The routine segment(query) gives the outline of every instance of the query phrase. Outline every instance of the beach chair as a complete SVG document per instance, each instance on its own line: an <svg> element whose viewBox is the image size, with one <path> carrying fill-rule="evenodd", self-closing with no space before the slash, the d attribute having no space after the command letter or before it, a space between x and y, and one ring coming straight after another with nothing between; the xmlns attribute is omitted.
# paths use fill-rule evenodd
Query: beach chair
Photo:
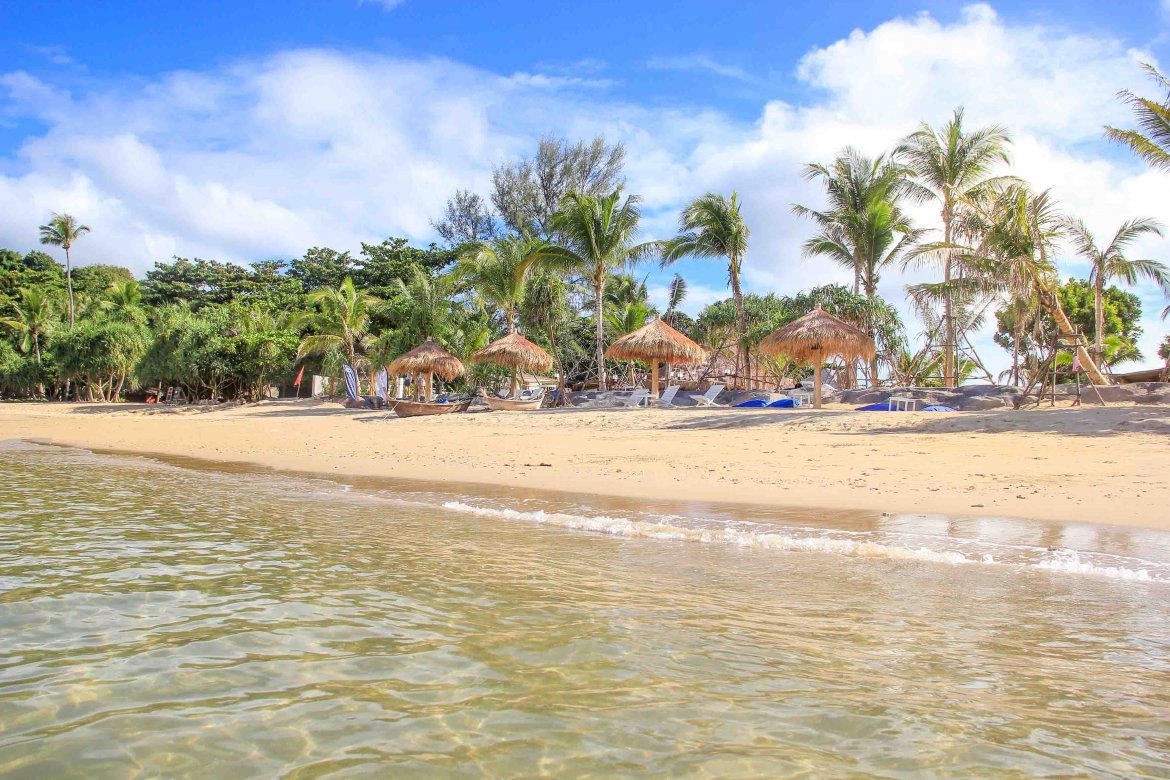
<svg viewBox="0 0 1170 780"><path fill-rule="evenodd" d="M641 405L650 398L650 391L639 387L639 389L633 391L629 396L619 397L615 399L622 407L636 407Z"/></svg>
<svg viewBox="0 0 1170 780"><path fill-rule="evenodd" d="M657 398L647 397L646 402L647 406L655 405L654 406L674 408L673 401L680 387L676 385L671 385L666 388L661 397Z"/></svg>
<svg viewBox="0 0 1170 780"><path fill-rule="evenodd" d="M708 407L715 406L724 406L715 402L715 398L721 393L725 386L721 384L712 385L704 394L692 394L688 396L695 401L696 405Z"/></svg>

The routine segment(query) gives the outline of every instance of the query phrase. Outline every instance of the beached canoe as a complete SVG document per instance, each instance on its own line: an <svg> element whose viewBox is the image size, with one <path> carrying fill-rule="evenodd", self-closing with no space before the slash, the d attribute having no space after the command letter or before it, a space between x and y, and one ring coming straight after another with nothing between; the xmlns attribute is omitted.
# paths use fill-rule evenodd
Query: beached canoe
<svg viewBox="0 0 1170 780"><path fill-rule="evenodd" d="M489 408L494 411L526 411L539 409L543 402L545 396L542 395L534 398L524 399L502 398L487 396L485 400Z"/></svg>
<svg viewBox="0 0 1170 780"><path fill-rule="evenodd" d="M431 403L402 400L393 401L393 410L398 417L408 417L447 414L466 411L470 404L470 400L453 403Z"/></svg>

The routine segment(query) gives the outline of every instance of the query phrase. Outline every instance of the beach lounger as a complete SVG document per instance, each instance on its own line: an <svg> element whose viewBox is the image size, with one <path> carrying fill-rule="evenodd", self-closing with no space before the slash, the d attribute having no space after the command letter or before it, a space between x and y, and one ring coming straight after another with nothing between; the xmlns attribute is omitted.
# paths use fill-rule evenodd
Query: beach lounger
<svg viewBox="0 0 1170 780"><path fill-rule="evenodd" d="M623 407L634 407L639 406L650 398L650 394L649 390L643 389L636 389L629 396L623 397L618 396L615 400Z"/></svg>
<svg viewBox="0 0 1170 780"><path fill-rule="evenodd" d="M674 407L673 401L680 387L676 385L671 385L666 388L661 397L657 398L647 397L646 402L648 406L655 405L661 407Z"/></svg>
<svg viewBox="0 0 1170 780"><path fill-rule="evenodd" d="M697 406L723 406L715 402L715 398L721 393L725 386L721 384L711 386L704 394L692 394L688 396L695 401Z"/></svg>

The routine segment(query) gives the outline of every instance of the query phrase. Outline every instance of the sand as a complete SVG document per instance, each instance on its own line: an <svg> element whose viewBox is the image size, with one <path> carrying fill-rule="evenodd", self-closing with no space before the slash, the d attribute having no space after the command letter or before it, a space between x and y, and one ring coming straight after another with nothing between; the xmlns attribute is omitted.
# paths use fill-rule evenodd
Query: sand
<svg viewBox="0 0 1170 780"><path fill-rule="evenodd" d="M314 401L279 401L246 406L174 408L128 404L0 404L0 439L40 440L92 449L199 458L222 464L251 464L283 470L358 477L387 477L551 489L620 497L762 504L778 506L1093 522L1170 530L1170 409L1153 406L1122 406L955 413L858 413L844 410L800 411L733 409L570 410L478 413L406 419Z"/></svg>

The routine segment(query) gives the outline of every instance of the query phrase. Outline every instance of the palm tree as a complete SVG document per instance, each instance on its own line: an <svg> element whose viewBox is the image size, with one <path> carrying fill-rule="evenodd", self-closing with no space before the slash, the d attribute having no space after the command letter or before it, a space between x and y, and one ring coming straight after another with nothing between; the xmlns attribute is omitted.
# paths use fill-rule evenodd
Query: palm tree
<svg viewBox="0 0 1170 780"><path fill-rule="evenodd" d="M467 282L484 302L502 310L509 335L516 332L516 317L524 296L526 279L545 247L545 242L521 234L502 236L489 241L468 243L461 246L455 270L456 276Z"/></svg>
<svg viewBox="0 0 1170 780"><path fill-rule="evenodd" d="M119 282L114 282L107 293L106 299L102 302L105 309L118 314L127 319L142 319L146 316L142 306L142 293L141 284L136 280L131 279Z"/></svg>
<svg viewBox="0 0 1170 780"><path fill-rule="evenodd" d="M595 298L596 358L599 390L606 390L604 323L604 292L606 278L611 270L643 259L657 249L654 243L634 244L641 216L636 195L622 199L622 187L618 188L608 195L596 196L572 192L562 200L560 210L550 217L550 226L562 243L558 245L548 245L540 254L552 266L567 272L581 274L591 283Z"/></svg>
<svg viewBox="0 0 1170 780"><path fill-rule="evenodd" d="M685 207L679 218L680 235L660 243L663 266L689 256L704 258L726 258L728 263L728 282L731 288L736 308L737 354L736 359L736 377L747 360L745 356L747 327L741 283L742 264L748 250L750 231L741 213L737 193L733 192L729 199L717 193L708 193L697 198Z"/></svg>
<svg viewBox="0 0 1170 780"><path fill-rule="evenodd" d="M1125 130L1109 126L1105 126L1105 133L1108 138L1129 148L1154 168L1165 170L1170 169L1170 80L1151 63L1142 63L1141 67L1167 95L1161 102L1152 99L1140 97L1126 89L1117 93L1121 100L1133 108L1140 130Z"/></svg>
<svg viewBox="0 0 1170 780"><path fill-rule="evenodd" d="M958 107L948 123L938 130L925 123L905 140L894 155L909 167L918 183L929 196L940 201L944 245L954 245L956 237L954 224L957 209L963 200L978 200L1008 180L1003 177L994 177L990 174L995 165L1009 162L1007 148L1011 141L1006 129L996 124L968 132L963 127L964 110ZM955 351L957 340L952 294L948 288L943 298L944 336L944 387L955 386ZM953 252L942 253L944 284L950 284L955 267Z"/></svg>
<svg viewBox="0 0 1170 780"><path fill-rule="evenodd" d="M1155 282L1165 290L1170 291L1170 270L1162 263L1147 259L1130 259L1125 256L1125 251L1134 240L1145 234L1162 235L1162 224L1150 218L1138 218L1122 223L1109 244L1103 249L1099 247L1094 236L1081 219L1069 220L1068 224L1073 244L1079 254L1091 263L1089 281L1094 290L1094 354L1099 361L1105 357L1104 311L1104 287L1114 280L1120 280L1130 285L1135 284L1140 276Z"/></svg>
<svg viewBox="0 0 1170 780"><path fill-rule="evenodd" d="M566 375L562 356L557 347L556 331L569 319L571 314L567 284L559 277L548 271L538 271L530 278L527 290L521 305L521 316L532 328L543 329L549 343L550 351L557 363L558 377L558 402L562 405L571 405L566 389Z"/></svg>
<svg viewBox="0 0 1170 780"><path fill-rule="evenodd" d="M808 257L825 257L854 271L854 293L863 292L872 305L882 269L900 260L921 238L925 231L916 229L897 204L904 192L915 190L907 179L908 169L881 156L871 160L852 148L846 148L831 167L815 164L806 165L804 172L805 179L822 181L828 200L828 208L821 212L799 205L792 207L795 214L812 218L821 230L805 242L802 253ZM870 381L877 384L878 360L876 354L870 364ZM866 322L870 335L874 335L874 323L867 312Z"/></svg>
<svg viewBox="0 0 1170 780"><path fill-rule="evenodd" d="M70 330L74 325L74 300L71 276L71 257L70 250L77 239L92 230L89 226L77 223L76 219L71 215L62 213L53 213L48 223L40 226L40 240L43 245L61 246L66 252L66 277L69 306L69 320Z"/></svg>
<svg viewBox="0 0 1170 780"><path fill-rule="evenodd" d="M307 301L316 309L298 318L297 326L309 326L314 333L303 338L297 352L298 360L310 355L327 353L333 350L342 350L351 366L358 368L359 352L364 346L368 333L370 315L379 312L384 305L379 299L356 289L350 277L346 277L338 287L323 287L309 294Z"/></svg>
<svg viewBox="0 0 1170 780"><path fill-rule="evenodd" d="M987 209L968 201L972 213L968 219L982 221L982 237L974 259L964 257L962 247L951 247L959 262L983 269L976 282L986 289L1000 292L1017 299L1034 298L1039 307L1051 316L1061 337L1078 343L1077 351L1082 365L1094 385L1108 383L1088 349L1076 337L1075 330L1064 311L1058 295L1059 280L1056 266L1051 257L1054 245L1069 234L1069 220L1059 212L1049 190L1034 194L1026 185L1015 184L996 195Z"/></svg>
<svg viewBox="0 0 1170 780"><path fill-rule="evenodd" d="M36 287L19 289L19 301L11 304L15 317L3 319L0 323L13 329L21 338L19 348L23 353L33 352L38 365L42 364L41 339L51 325L53 314L53 302L43 289Z"/></svg>
<svg viewBox="0 0 1170 780"><path fill-rule="evenodd" d="M673 315L675 311L682 303L686 297L688 289L686 280L680 274L676 273L669 285L668 290L668 307L664 317L665 321L673 326Z"/></svg>

